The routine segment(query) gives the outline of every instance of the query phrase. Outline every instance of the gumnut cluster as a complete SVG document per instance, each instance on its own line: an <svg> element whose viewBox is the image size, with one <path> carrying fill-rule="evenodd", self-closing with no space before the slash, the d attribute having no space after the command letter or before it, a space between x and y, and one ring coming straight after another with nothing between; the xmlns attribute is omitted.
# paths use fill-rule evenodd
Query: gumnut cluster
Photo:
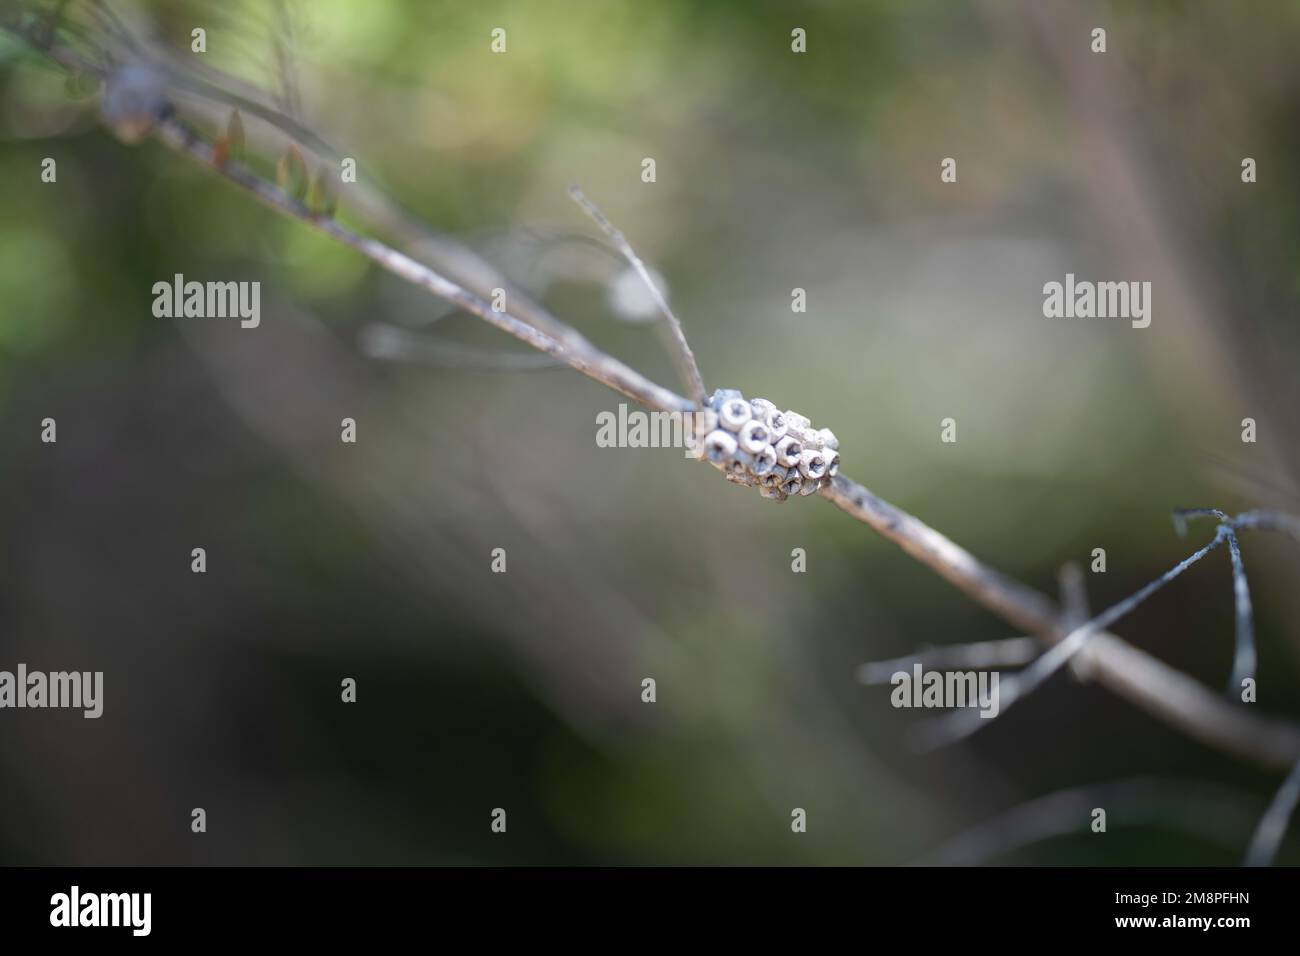
<svg viewBox="0 0 1300 956"><path fill-rule="evenodd" d="M763 497L781 502L793 495L811 495L830 482L839 466L838 440L830 430L814 428L808 418L789 410L783 411L764 398L745 399L738 390L720 389L715 391L706 408L694 417L694 451L697 457L714 465L733 483L758 487Z"/></svg>

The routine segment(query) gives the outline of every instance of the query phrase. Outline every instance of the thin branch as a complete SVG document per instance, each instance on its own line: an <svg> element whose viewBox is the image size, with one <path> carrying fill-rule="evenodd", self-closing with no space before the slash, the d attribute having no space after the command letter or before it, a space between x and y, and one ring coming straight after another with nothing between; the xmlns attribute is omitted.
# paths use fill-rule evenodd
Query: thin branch
<svg viewBox="0 0 1300 956"><path fill-rule="evenodd" d="M1041 654L1041 643L1035 638L1028 635L1006 639L922 648L911 654L899 658L863 663L858 670L858 680L865 685L879 685L891 682L894 673L907 670L919 663L923 668L944 669L994 669L1023 667Z"/></svg>
<svg viewBox="0 0 1300 956"><path fill-rule="evenodd" d="M1107 807L1108 823L1123 826L1154 826L1185 831L1233 850L1240 846L1241 835L1249 826L1254 813L1251 796L1218 785L1192 779L1168 779L1144 777L1056 791L1018 805L964 831L915 862L920 866L976 866L1052 838L1088 832L1093 808Z"/></svg>
<svg viewBox="0 0 1300 956"><path fill-rule="evenodd" d="M564 367L564 362L549 355L531 352L482 349L413 332L401 327L385 323L372 323L361 330L358 340L362 352L368 356L387 360L443 367L495 371L538 371Z"/></svg>
<svg viewBox="0 0 1300 956"><path fill-rule="evenodd" d="M868 525L978 601L1023 631L1036 634L1057 626L1058 610L1049 598L985 565L941 533L841 474L834 477L819 493L846 512Z"/></svg>
<svg viewBox="0 0 1300 956"><path fill-rule="evenodd" d="M1 24L49 54L67 68L93 74L108 83L114 61L151 66L168 87L167 93L199 98L224 109L233 106L249 116L255 116L316 156L337 164L344 156L320 134L268 100L261 89L232 74L191 57L181 60L171 49L146 37L147 30L139 26L139 35L103 0L89 0L89 12L102 38L112 42L104 48L94 43L70 17L63 18L62 29L72 31L98 54L103 63L94 64L66 47L38 43L19 18L19 5ZM437 255L438 271L481 298L489 296L496 287L506 289L512 314L572 348L576 333L508 281L498 270L467 247L437 234L371 183L371 177L363 177L348 186L349 209L375 231L388 234L395 246ZM9 6L0 6L0 16L9 12Z"/></svg>
<svg viewBox="0 0 1300 956"><path fill-rule="evenodd" d="M986 641L922 647L907 655L893 659L863 663L858 670L858 680L865 685L879 685L889 683L897 672L907 670L918 664L927 669L980 670L1019 668L1032 663L1041 653L1041 643L1036 637L1022 636ZM1060 568L1058 575L1063 609L1060 622L1071 629L1086 623L1090 616L1084 576L1078 562L1068 562ZM1081 658L1077 655L1071 662L1076 665Z"/></svg>
<svg viewBox="0 0 1300 956"><path fill-rule="evenodd" d="M1267 866L1271 864L1280 847L1291 817L1300 798L1300 761L1298 761L1277 792L1253 836L1243 862L1244 866Z"/></svg>
<svg viewBox="0 0 1300 956"><path fill-rule="evenodd" d="M1186 535L1188 528L1188 519L1211 517L1222 523L1227 523L1232 520L1228 514L1219 509L1213 508L1185 508L1173 510L1172 516L1176 533L1181 537Z"/></svg>
<svg viewBox="0 0 1300 956"><path fill-rule="evenodd" d="M1237 707L1185 674L1105 631L1095 632L1079 655L1092 679L1184 733L1206 744L1271 769L1289 769L1300 757L1300 729L1295 724ZM820 494L885 537L1013 626L1055 645L1068 636L1071 630L1062 624L1060 612L1048 597L990 568L936 530L840 474Z"/></svg>
<svg viewBox="0 0 1300 956"><path fill-rule="evenodd" d="M333 219L319 216L247 167L234 161L220 162L212 145L178 119L170 117L159 119L155 134L165 145L196 160L267 205L305 223L357 251L391 273L450 302L545 353L560 358L576 370L639 402L663 411L691 411L695 404L664 388L589 343L572 329L563 343L505 311L496 312L488 302L471 293L429 267L380 242L357 233Z"/></svg>
<svg viewBox="0 0 1300 956"><path fill-rule="evenodd" d="M1002 715L1018 700L1030 694L1086 646L1092 637L1134 610L1146 599L1172 581L1222 543L1226 535L1220 531L1209 543L1139 590L1073 631L1039 657L1021 673L1000 680L998 716ZM923 726L920 736L926 748L942 746L964 738L994 721L980 716L978 712L961 710L934 720Z"/></svg>
<svg viewBox="0 0 1300 956"><path fill-rule="evenodd" d="M129 28L105 0L90 0L89 6L92 17L102 24L108 33L121 42L133 53L139 55L143 50Z"/></svg>
<svg viewBox="0 0 1300 956"><path fill-rule="evenodd" d="M1091 616L1085 576L1082 568L1078 562L1070 561L1062 565L1058 572L1058 585L1063 611L1063 623L1071 628L1080 626L1088 620Z"/></svg>
<svg viewBox="0 0 1300 956"><path fill-rule="evenodd" d="M1295 519L1273 512L1251 512L1234 519L1221 510L1212 508L1177 509L1173 515L1175 527L1180 536L1186 534L1187 518L1213 517L1219 521L1218 530L1228 541L1233 572L1235 619L1234 663L1227 686L1227 694L1234 697L1240 693L1244 680L1255 678L1257 663L1254 635L1252 605L1246 573L1235 528L1248 527L1268 530L1275 528L1288 529L1288 523L1295 523Z"/></svg>
<svg viewBox="0 0 1300 956"><path fill-rule="evenodd" d="M707 394L697 362L684 333L682 325L643 262L623 235L577 185L570 185L568 190L571 197L602 230L643 281L667 323L671 351L686 390L702 408L707 402Z"/></svg>
<svg viewBox="0 0 1300 956"><path fill-rule="evenodd" d="M1224 526L1224 535L1228 543L1233 571L1235 615L1235 635L1234 664L1227 688L1228 694L1234 696L1240 694L1244 681L1255 677L1257 662L1253 627L1252 604L1245 570L1236 533L1230 526Z"/></svg>
<svg viewBox="0 0 1300 956"><path fill-rule="evenodd" d="M1284 513L1268 510L1251 510L1238 515L1231 521L1236 529L1250 529L1280 532L1300 542L1300 518Z"/></svg>
<svg viewBox="0 0 1300 956"><path fill-rule="evenodd" d="M1062 565L1058 572L1058 590L1062 607L1061 626L1068 630L1072 630L1086 623L1092 616L1087 589L1086 578L1082 567L1078 562L1070 561ZM1075 655L1070 662L1071 670L1075 677L1085 681L1090 679L1086 655Z"/></svg>

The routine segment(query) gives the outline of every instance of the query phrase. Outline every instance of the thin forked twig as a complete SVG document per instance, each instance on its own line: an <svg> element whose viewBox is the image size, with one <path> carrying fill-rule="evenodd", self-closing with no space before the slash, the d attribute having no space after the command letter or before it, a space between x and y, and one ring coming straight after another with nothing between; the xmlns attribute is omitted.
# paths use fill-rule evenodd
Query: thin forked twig
<svg viewBox="0 0 1300 956"><path fill-rule="evenodd" d="M1252 838L1243 862L1244 866L1267 866L1271 864L1280 847L1291 817L1300 798L1300 761L1298 761L1277 792L1260 822Z"/></svg>
<svg viewBox="0 0 1300 956"><path fill-rule="evenodd" d="M1235 619L1234 662L1227 686L1228 695L1234 696L1240 693L1246 680L1255 678L1257 663L1257 655L1255 647L1252 605L1247 577L1235 528L1237 521L1218 509L1199 508L1178 510L1174 514L1175 526L1180 535L1185 533L1187 518L1212 517L1218 519L1220 531L1228 542L1233 572ZM1250 525L1263 529L1264 525Z"/></svg>
<svg viewBox="0 0 1300 956"><path fill-rule="evenodd" d="M895 676L919 665L924 669L947 670L1000 670L1024 667L1034 662L1043 654L1042 642L1034 636L1023 635L1009 638L922 647L908 654L889 659L865 662L858 667L857 676L860 683L871 687L890 683ZM1070 662L1077 665L1079 658L1077 654Z"/></svg>
<svg viewBox="0 0 1300 956"><path fill-rule="evenodd" d="M266 204L301 221L361 253L391 273L450 302L541 351L561 359L576 370L629 397L658 410L682 412L694 410L695 404L655 383L596 347L570 328L563 342L505 311L496 311L486 300L474 295L432 268L372 238L356 233L336 220L318 215L242 164L228 160L221 161L213 147L194 130L174 117L159 119L156 134L164 144L195 159Z"/></svg>
<svg viewBox="0 0 1300 956"><path fill-rule="evenodd" d="M1300 758L1300 730L1293 723L1237 707L1199 682L1109 632L1096 631L1076 658L1091 679L1194 739L1270 769L1287 770ZM820 494L931 569L1010 624L1051 644L1059 643L1072 632L1054 603L1045 595L989 567L941 533L841 474ZM1289 523L1261 513L1253 526L1293 532Z"/></svg>
<svg viewBox="0 0 1300 956"><path fill-rule="evenodd" d="M695 356L685 336L682 325L643 262L623 235L577 185L570 185L568 191L570 196L599 227L636 272L647 288L666 322L671 350L680 375L689 395L702 407L707 402L707 394Z"/></svg>
<svg viewBox="0 0 1300 956"><path fill-rule="evenodd" d="M1227 542L1231 553L1234 580L1235 630L1234 664L1228 686L1229 696L1238 694L1246 680L1255 677L1256 657L1251 599L1238 539L1234 529L1237 521L1218 509L1179 509L1174 514L1175 525L1180 534L1185 533L1187 518L1212 517L1219 521L1214 540L1180 562L1160 577L1091 620L1079 626L1020 673L1004 679L1000 682L999 714L1033 691L1082 650L1092 637L1127 614L1223 542ZM925 749L947 744L968 736L990 721L970 712L958 711L934 721L919 732ZM1284 516L1262 512L1251 512L1247 526L1261 528L1291 528Z"/></svg>
<svg viewBox="0 0 1300 956"><path fill-rule="evenodd" d="M981 670L1024 667L1034 661L1041 654L1041 642L1033 636L1021 636L985 641L922 647L910 654L887 660L866 662L858 668L858 680L867 686L889 683L895 674L919 664L924 668L962 670L970 669ZM1058 575L1062 604L1062 622L1072 629L1086 623L1090 616L1085 582L1081 567L1076 562L1068 562L1062 566Z"/></svg>
<svg viewBox="0 0 1300 956"><path fill-rule="evenodd" d="M1254 677L1257 665L1257 655L1255 647L1251 598L1238 538L1231 526L1225 526L1224 536L1228 542L1233 571L1235 615L1235 639L1234 662L1227 688L1229 695L1239 694L1245 681Z"/></svg>
<svg viewBox="0 0 1300 956"><path fill-rule="evenodd" d="M1227 537L1221 530L1212 541L1130 596L1115 604L1072 632L1040 656L1020 673L1000 680L998 715L1006 712L1016 701L1030 694L1079 652L1097 634L1135 609L1149 597L1176 578L1220 544ZM933 720L918 733L924 749L946 745L968 736L993 721L982 717L976 711L960 710Z"/></svg>

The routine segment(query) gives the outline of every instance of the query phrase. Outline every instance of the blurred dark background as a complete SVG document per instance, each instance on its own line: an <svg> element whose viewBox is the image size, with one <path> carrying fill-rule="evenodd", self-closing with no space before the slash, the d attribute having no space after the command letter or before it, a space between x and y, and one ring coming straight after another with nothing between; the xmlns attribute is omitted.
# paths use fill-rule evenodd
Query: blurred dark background
<svg viewBox="0 0 1300 956"><path fill-rule="evenodd" d="M0 60L0 668L104 670L105 716L9 710L0 715L0 861L8 863L903 863L923 859L969 827L1050 793L1145 778L1158 783L1108 799L1109 833L1090 834L1086 814L1030 846L986 846L989 861L1061 864L1235 864L1278 779L1186 739L1106 692L1063 675L964 745L918 756L903 737L916 718L855 678L861 662L1015 633L868 529L817 499L773 505L668 451L596 448L596 414L623 399L568 370L484 370L453 362L376 360L359 345L375 322L496 355L520 349L160 146L122 146L98 122L98 93L4 34ZM610 303L619 270L564 191L579 182L663 276L711 387L734 387L801 411L840 435L845 471L1005 571L1052 593L1060 566L1106 548L1108 572L1087 575L1094 609L1125 597L1209 538L1208 527L1179 540L1168 515L1180 506L1297 508L1300 246L1300 7L1292 3L810 2L320 0L309 4L116 3L113 10L185 60L193 26L207 29L207 60L275 95L291 76L305 120L432 230L485 254L596 342L667 385L674 379L654 333ZM1227 553L1216 553L1116 628L1120 635L1217 689L1231 668L1233 606ZM1295 546L1257 535L1243 541L1260 641L1260 711L1300 717ZM1065 276L1153 282L1153 324L1043 318L1042 285ZM154 318L152 284L185 277L262 282L262 323ZM289 140L247 114L250 161L269 172ZM230 109L185 99L183 114L214 131ZM508 810L508 835L489 833L491 808ZM190 808L207 809L208 834L190 833ZM941 158L958 159L958 183L939 182ZM808 810L808 833L790 833L791 807ZM791 288L808 289L808 313L790 313ZM343 416L359 422L355 446L338 441ZM190 573L191 548L207 549L208 573ZM507 29L508 53L489 52L492 28ZM339 702L342 678L357 679L358 703ZM790 573L793 547L808 551L808 574ZM808 53L790 53L792 28L807 29ZM1241 183L1241 158L1257 159L1258 183ZM58 444L40 443L44 417L58 420ZM952 416L959 442L939 442L939 420ZM57 184L39 182L43 158L57 159ZM1242 418L1257 420L1259 442L1241 443ZM1107 53L1089 52L1095 26L1107 28ZM645 676L657 679L658 703L640 702ZM507 549L507 574L489 572L496 547ZM645 156L656 158L657 182L640 181ZM1278 862L1300 862L1294 837Z"/></svg>

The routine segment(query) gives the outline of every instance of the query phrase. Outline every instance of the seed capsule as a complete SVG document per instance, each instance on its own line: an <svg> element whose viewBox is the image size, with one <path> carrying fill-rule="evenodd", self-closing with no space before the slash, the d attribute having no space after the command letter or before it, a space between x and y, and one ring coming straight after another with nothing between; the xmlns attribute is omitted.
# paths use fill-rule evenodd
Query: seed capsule
<svg viewBox="0 0 1300 956"><path fill-rule="evenodd" d="M761 447L753 456L751 467L753 474L761 478L768 475L778 467L775 450L770 444Z"/></svg>
<svg viewBox="0 0 1300 956"><path fill-rule="evenodd" d="M773 442L778 441L788 433L788 421L784 412L773 407L766 412L763 421L768 426Z"/></svg>
<svg viewBox="0 0 1300 956"><path fill-rule="evenodd" d="M810 450L820 451L824 449L824 442L822 434L819 430L810 426L797 432L792 430L790 434L796 434L800 439L805 451Z"/></svg>
<svg viewBox="0 0 1300 956"><path fill-rule="evenodd" d="M778 463L789 468L797 467L803 449L799 441L792 436L788 435L776 443L775 447Z"/></svg>
<svg viewBox="0 0 1300 956"><path fill-rule="evenodd" d="M788 410L784 413L789 429L789 433L798 435L811 429L811 423L808 418L793 411Z"/></svg>
<svg viewBox="0 0 1300 956"><path fill-rule="evenodd" d="M707 403L709 407L695 413L686 430L687 436L695 438L693 451L719 468L729 482L747 486L758 486L763 497L782 502L791 495L809 496L828 486L840 466L839 441L830 429L814 428L807 417L792 411L781 411L775 404L764 398L746 399L739 390L718 388Z"/></svg>
<svg viewBox="0 0 1300 956"><path fill-rule="evenodd" d="M702 438L718 428L718 416L715 410L707 408L687 413L688 417L684 431L691 432Z"/></svg>
<svg viewBox="0 0 1300 956"><path fill-rule="evenodd" d="M728 432L719 429L712 432L704 438L704 457L716 465L721 466L733 458L738 449L735 437Z"/></svg>
<svg viewBox="0 0 1300 956"><path fill-rule="evenodd" d="M741 448L754 455L770 444L770 438L767 426L760 421L751 419L740 428L738 436L738 442Z"/></svg>
<svg viewBox="0 0 1300 956"><path fill-rule="evenodd" d="M724 403L734 400L743 400L743 396L740 391L732 389L716 389L708 403L711 408L716 411L720 410Z"/></svg>
<svg viewBox="0 0 1300 956"><path fill-rule="evenodd" d="M805 449L800 456L798 466L800 472L804 477L815 481L820 479L826 474L828 467L828 460L823 452L810 449Z"/></svg>
<svg viewBox="0 0 1300 956"><path fill-rule="evenodd" d="M718 412L720 426L728 430L735 432L740 430L746 423L752 419L752 413L749 403L740 398L736 398L723 403Z"/></svg>
<svg viewBox="0 0 1300 956"><path fill-rule="evenodd" d="M819 430L812 427L810 422L806 417L787 411L785 415L788 423L787 435L796 438L804 449L820 450L823 446L823 439Z"/></svg>
<svg viewBox="0 0 1300 956"><path fill-rule="evenodd" d="M709 408L704 410L684 413L683 439L686 448L696 460L706 458L708 449L706 440L708 435L718 429L717 414Z"/></svg>
<svg viewBox="0 0 1300 956"><path fill-rule="evenodd" d="M756 484L757 480L751 471L751 465L752 459L746 453L738 451L733 457L724 464L723 469L727 480L733 483L751 486Z"/></svg>

